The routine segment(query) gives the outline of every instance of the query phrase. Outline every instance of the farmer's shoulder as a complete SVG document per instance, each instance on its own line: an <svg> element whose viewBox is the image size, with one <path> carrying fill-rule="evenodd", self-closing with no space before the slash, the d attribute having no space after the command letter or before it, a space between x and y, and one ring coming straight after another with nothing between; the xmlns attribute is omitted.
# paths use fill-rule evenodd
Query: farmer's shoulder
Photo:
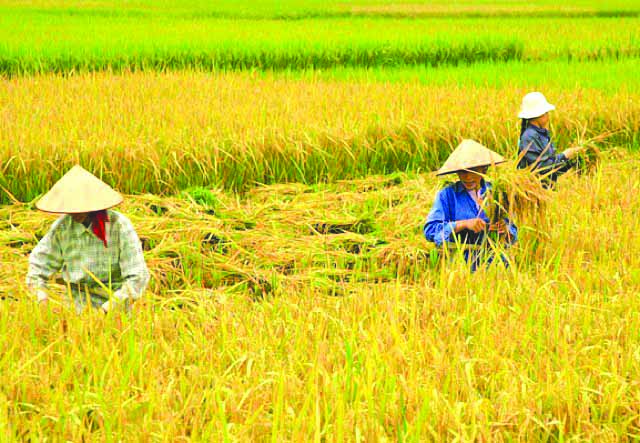
<svg viewBox="0 0 640 443"><path fill-rule="evenodd" d="M53 222L49 227L44 237L40 239L39 243L44 244L48 242L53 242L64 241L70 238L71 234L71 230L73 221L69 215L62 215Z"/></svg>
<svg viewBox="0 0 640 443"><path fill-rule="evenodd" d="M436 196L436 199L442 201L449 201L455 198L460 189L461 184L458 182L454 182L452 183L448 183L444 185L444 187L439 190Z"/></svg>
<svg viewBox="0 0 640 443"><path fill-rule="evenodd" d="M109 220L115 227L122 229L133 229L132 223L128 217L121 213L117 211L113 210L108 210L108 214Z"/></svg>
<svg viewBox="0 0 640 443"><path fill-rule="evenodd" d="M70 228L73 221L70 215L65 214L57 218L52 224L49 229L49 234L54 235L58 235L66 231Z"/></svg>
<svg viewBox="0 0 640 443"><path fill-rule="evenodd" d="M521 140L526 139L536 139L540 137L540 136L539 132L532 126L528 126L522 134L521 136Z"/></svg>
<svg viewBox="0 0 640 443"><path fill-rule="evenodd" d="M530 125L523 133L520 138L520 142L519 144L521 148L528 147L533 144L536 145L542 142L542 135L532 127Z"/></svg>

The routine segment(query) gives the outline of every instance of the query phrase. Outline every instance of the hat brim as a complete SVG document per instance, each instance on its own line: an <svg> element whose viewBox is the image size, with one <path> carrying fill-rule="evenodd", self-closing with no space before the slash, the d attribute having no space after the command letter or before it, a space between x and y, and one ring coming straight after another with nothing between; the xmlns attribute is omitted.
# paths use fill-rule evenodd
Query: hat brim
<svg viewBox="0 0 640 443"><path fill-rule="evenodd" d="M524 111L520 111L517 118L526 119L530 119L539 117L547 113L556 109L555 105L549 104L541 107L535 110Z"/></svg>
<svg viewBox="0 0 640 443"><path fill-rule="evenodd" d="M484 167L488 167L502 164L508 161L506 159L490 163L484 163L473 166L468 166L464 168L450 169L442 169L442 168L435 173L436 176L442 176L459 172L464 171L470 171L474 168Z"/></svg>
<svg viewBox="0 0 640 443"><path fill-rule="evenodd" d="M79 214L88 213L110 209L115 207L121 204L124 200L121 196L120 201L110 203L109 205L102 205L91 207L87 206L81 207L55 207L43 205L35 204L36 208L41 211L47 213L64 215L62 214Z"/></svg>
<svg viewBox="0 0 640 443"><path fill-rule="evenodd" d="M44 212L59 214L76 214L93 212L108 209L120 204L123 200L123 196L105 183L78 165L76 165L57 181L49 191L36 202L36 208Z"/></svg>

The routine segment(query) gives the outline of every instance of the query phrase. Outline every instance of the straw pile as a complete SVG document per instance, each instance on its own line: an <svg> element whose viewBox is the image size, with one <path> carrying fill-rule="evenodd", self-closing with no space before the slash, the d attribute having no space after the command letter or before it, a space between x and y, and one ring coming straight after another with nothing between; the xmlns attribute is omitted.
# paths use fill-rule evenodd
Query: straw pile
<svg viewBox="0 0 640 443"><path fill-rule="evenodd" d="M245 295L253 299L280 293L293 293L312 286L317 292L332 295L346 294L363 284L377 284L391 279L406 282L417 280L430 265L430 252L434 246L425 241L419 230L429 207L436 183L426 184L423 177L409 178L401 173L319 186L315 189L299 184L261 186L241 197L215 189L191 188L174 197L160 197L152 195L128 196L123 205L116 208L131 219L141 239L152 277L147 297L161 299L197 289L212 291L224 290ZM29 253L49 228L55 217L37 212L27 203L0 207L0 263L13 264L0 267L0 292L11 292L17 281L23 285Z"/></svg>

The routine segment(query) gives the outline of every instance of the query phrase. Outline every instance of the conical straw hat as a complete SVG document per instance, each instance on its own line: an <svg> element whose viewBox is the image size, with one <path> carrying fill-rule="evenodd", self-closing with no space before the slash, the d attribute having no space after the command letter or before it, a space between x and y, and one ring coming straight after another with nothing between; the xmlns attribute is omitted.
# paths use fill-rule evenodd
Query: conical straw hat
<svg viewBox="0 0 640 443"><path fill-rule="evenodd" d="M436 173L436 175L443 175L477 167L495 165L506 161L503 157L475 141L468 139L464 139L451 154L440 169Z"/></svg>
<svg viewBox="0 0 640 443"><path fill-rule="evenodd" d="M102 181L81 167L77 165L70 170L36 203L36 207L45 212L70 214L92 212L107 209L115 206L123 202L123 197Z"/></svg>

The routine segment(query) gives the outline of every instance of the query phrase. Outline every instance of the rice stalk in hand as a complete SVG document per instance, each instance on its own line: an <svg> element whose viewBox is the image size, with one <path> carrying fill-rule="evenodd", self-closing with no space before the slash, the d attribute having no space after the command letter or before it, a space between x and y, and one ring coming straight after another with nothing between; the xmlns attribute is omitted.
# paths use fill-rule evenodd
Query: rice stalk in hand
<svg viewBox="0 0 640 443"><path fill-rule="evenodd" d="M506 164L499 168L496 168L490 177L491 186L484 198L482 206L492 224L506 218L514 218L519 220L540 215L550 197L550 191L544 187L543 183L535 173L527 169L516 169L513 164Z"/></svg>
<svg viewBox="0 0 640 443"><path fill-rule="evenodd" d="M582 145L584 149L576 156L576 169L579 174L589 174L594 173L597 169L601 161L601 151L596 145L592 143Z"/></svg>
<svg viewBox="0 0 640 443"><path fill-rule="evenodd" d="M578 134L576 140L576 146L583 148L577 155L575 159L576 165L576 169L579 174L589 174L596 171L602 159L601 151L598 145L616 133L611 131L600 134L590 138L586 138L586 126L583 125L581 130Z"/></svg>

